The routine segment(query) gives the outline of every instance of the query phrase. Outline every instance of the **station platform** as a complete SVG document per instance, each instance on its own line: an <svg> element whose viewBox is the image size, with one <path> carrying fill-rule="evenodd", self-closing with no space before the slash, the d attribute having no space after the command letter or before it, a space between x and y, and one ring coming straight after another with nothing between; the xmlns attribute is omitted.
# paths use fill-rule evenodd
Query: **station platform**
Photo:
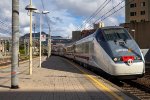
<svg viewBox="0 0 150 100"><path fill-rule="evenodd" d="M85 69L64 58L56 56L51 56L50 58L42 57L42 68L39 68L39 58L35 58L33 61L33 73L32 75L28 75L28 67L29 63L27 62L21 63L19 67L19 74L18 72L19 80L19 89L10 89L11 82L10 79L10 67L4 69L0 69L0 100L132 100L132 97L130 97L125 94L118 89L109 84L103 80L93 73L92 73Z"/></svg>

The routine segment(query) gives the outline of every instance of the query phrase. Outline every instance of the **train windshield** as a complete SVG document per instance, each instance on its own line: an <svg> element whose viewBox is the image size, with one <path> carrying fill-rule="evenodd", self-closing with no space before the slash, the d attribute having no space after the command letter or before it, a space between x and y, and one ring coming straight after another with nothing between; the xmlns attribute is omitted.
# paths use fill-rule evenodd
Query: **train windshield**
<svg viewBox="0 0 150 100"><path fill-rule="evenodd" d="M107 41L114 40L118 40L123 39L124 40L131 39L131 38L129 34L125 29L121 28L113 28L111 29L104 29L103 32L104 30L104 35Z"/></svg>

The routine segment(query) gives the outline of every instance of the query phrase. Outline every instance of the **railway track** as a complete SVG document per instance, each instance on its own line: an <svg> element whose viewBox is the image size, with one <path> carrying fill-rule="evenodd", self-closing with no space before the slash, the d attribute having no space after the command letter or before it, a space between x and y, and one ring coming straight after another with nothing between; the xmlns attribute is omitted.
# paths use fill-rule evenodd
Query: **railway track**
<svg viewBox="0 0 150 100"><path fill-rule="evenodd" d="M89 70L100 76L111 83L119 87L124 90L124 92L128 95L135 96L135 99L144 100L150 100L150 68L148 69L146 69L146 71L145 76L136 80L132 80L120 81L119 80L110 78L110 76L109 76L104 73L100 74L100 72L92 69L90 67Z"/></svg>
<svg viewBox="0 0 150 100"><path fill-rule="evenodd" d="M150 100L150 69L146 69L146 71L145 76L136 80L130 81L123 81L124 84L121 88L134 95L140 99L141 100Z"/></svg>
<svg viewBox="0 0 150 100"><path fill-rule="evenodd" d="M130 93L133 95L134 95L141 100L150 100L150 88L147 87L137 82L133 81L124 81L123 83L123 87L122 85L121 88Z"/></svg>
<svg viewBox="0 0 150 100"><path fill-rule="evenodd" d="M107 74L97 70L90 67L86 67L88 66L84 67L83 68L87 69L101 77L108 82L113 85L117 85L116 86L121 88L126 94L130 96L135 97L134 100L150 100L150 67L146 69L146 73L145 73L144 77L140 78L136 80L130 80L122 81L115 79L113 79ZM80 66L85 66L81 64L82 65L80 65L76 63L76 64Z"/></svg>

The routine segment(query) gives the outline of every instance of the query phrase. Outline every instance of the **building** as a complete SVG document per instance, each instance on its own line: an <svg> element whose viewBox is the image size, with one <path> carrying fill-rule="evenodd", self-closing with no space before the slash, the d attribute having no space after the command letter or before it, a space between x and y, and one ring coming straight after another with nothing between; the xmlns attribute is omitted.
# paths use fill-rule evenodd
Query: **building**
<svg viewBox="0 0 150 100"><path fill-rule="evenodd" d="M9 37L0 37L0 54L3 55L9 55L11 51L11 38Z"/></svg>
<svg viewBox="0 0 150 100"><path fill-rule="evenodd" d="M62 44L67 44L73 41L71 39L67 39L60 36L51 36L51 42L53 45Z"/></svg>
<svg viewBox="0 0 150 100"><path fill-rule="evenodd" d="M126 23L135 22L141 22L150 21L150 0L125 0L126 5L127 5L125 9L125 14L126 12L125 16L126 14Z"/></svg>
<svg viewBox="0 0 150 100"><path fill-rule="evenodd" d="M100 22L101 23L95 23L93 24L94 28L93 29L89 29L78 31L72 31L72 41L74 42L79 40L95 32L96 30L97 29L103 27L104 27L104 23Z"/></svg>
<svg viewBox="0 0 150 100"><path fill-rule="evenodd" d="M81 37L81 31L72 31L72 40L73 42L79 40Z"/></svg>
<svg viewBox="0 0 150 100"><path fill-rule="evenodd" d="M102 22L92 25L94 26L94 29L98 29L99 28L104 27L104 23Z"/></svg>
<svg viewBox="0 0 150 100"><path fill-rule="evenodd" d="M19 41L20 47L23 47L25 52L25 55L28 55L29 53L29 42L30 34L28 33L26 34L22 36L21 36ZM32 44L33 42L32 46L33 50L33 55L37 55L39 52L39 46L40 32L36 33L32 33ZM41 32L41 42L42 52L43 52L47 51L48 47L48 43L49 35L44 32Z"/></svg>
<svg viewBox="0 0 150 100"><path fill-rule="evenodd" d="M128 30L133 37L136 41L140 47L141 48L143 49L150 48L149 40L150 36L150 27L149 29L150 25L150 0L125 0L126 7L125 10L125 19L126 23L120 25L122 26L128 29Z"/></svg>
<svg viewBox="0 0 150 100"><path fill-rule="evenodd" d="M29 42L29 40L30 34L28 33L26 34L25 35L20 37L20 43L24 43L24 41ZM35 42L39 42L40 32L37 33L32 33L32 41ZM45 37L45 41L42 41L43 44L47 45L48 41L48 37L49 39L48 34L44 33L46 32L41 32L42 33L40 34ZM41 36L41 40L44 40L42 38ZM46 36L44 36L44 35L45 35Z"/></svg>

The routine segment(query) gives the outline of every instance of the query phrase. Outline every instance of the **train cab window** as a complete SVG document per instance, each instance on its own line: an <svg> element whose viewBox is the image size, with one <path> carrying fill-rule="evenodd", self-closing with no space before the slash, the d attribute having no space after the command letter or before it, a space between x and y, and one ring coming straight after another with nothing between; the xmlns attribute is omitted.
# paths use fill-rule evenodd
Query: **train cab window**
<svg viewBox="0 0 150 100"><path fill-rule="evenodd" d="M116 40L124 39L123 40L131 39L131 36L130 38L129 34L125 29L121 28L115 29L117 28L112 28L114 29L104 29L103 32L104 30L104 35L107 41Z"/></svg>

